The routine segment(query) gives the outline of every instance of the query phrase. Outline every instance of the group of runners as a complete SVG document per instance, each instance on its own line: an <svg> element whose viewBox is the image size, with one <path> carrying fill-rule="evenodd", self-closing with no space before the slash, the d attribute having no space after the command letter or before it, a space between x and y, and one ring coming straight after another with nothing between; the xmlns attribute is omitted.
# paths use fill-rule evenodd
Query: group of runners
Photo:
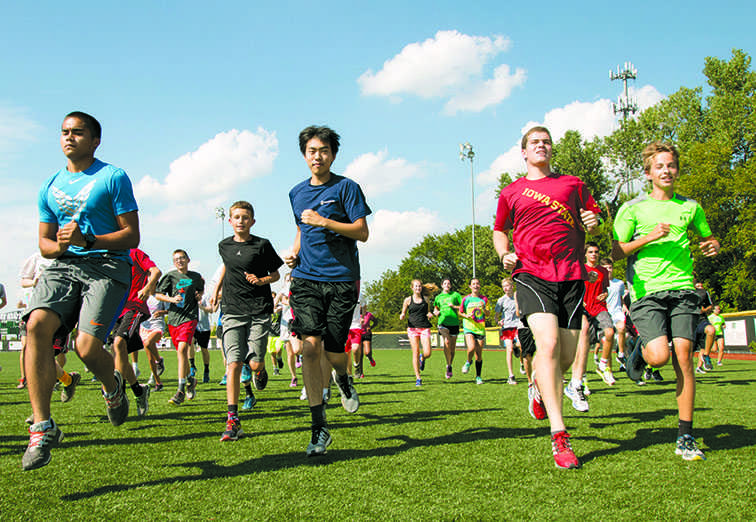
<svg viewBox="0 0 756 522"><path fill-rule="evenodd" d="M269 240L250 233L256 219L252 204L240 199L228 209L233 234L217 245L223 263L214 286L207 288L201 275L188 269L190 258L182 248L173 252L174 269L164 275L138 246L140 235L137 204L127 174L93 156L102 136L99 122L87 113L73 112L64 117L60 142L68 163L44 183L38 196L40 259L53 260L34 280L34 290L23 316L27 333L23 362L32 410L30 440L21 462L26 471L45 466L64 435L49 411L53 387L61 369L55 360L57 340L76 329L76 353L101 384L108 418L115 427L125 422L129 412L128 385L136 399L138 415L147 414L150 386L140 384L127 355L147 346L152 376L158 387L162 361L154 347L159 320L163 316L178 357L178 387L170 402L177 406L195 397L197 382L193 351L201 313L221 311L218 329L226 366L227 412L222 441L237 440L243 433L239 413L240 386L244 382L247 393L242 409L254 407L254 389L264 389L268 379L265 362L271 334L280 333L290 364L301 356L301 374L312 420L305 452L309 456L323 455L333 441L325 414L331 380L337 385L344 410L355 413L361 404L351 374L361 377L363 356L375 361L357 333L372 319L360 311L360 270L357 243L368 240L367 216L372 212L358 183L330 171L339 149L340 136L328 127L310 126L301 131L298 143L310 174L288 192L296 228L291 248L279 255ZM603 343L598 369L606 383L612 385L611 352L614 332L624 335L605 303L617 301L608 270L597 268L597 256L585 236L601 232L600 210L581 179L551 172L552 137L545 127L533 127L522 138L522 154L528 174L502 189L492 237L503 268L513 275L502 283L504 294L494 309L508 354L509 383L516 382L512 365L516 337L520 342L521 369L528 378L528 406L533 417L550 421L553 460L559 468L579 467L562 417L562 397L565 392L575 405L585 398L583 384L591 324ZM704 458L691 433L695 386L692 352L701 300L693 285L687 229L692 227L703 239L700 245L703 255L714 255L720 250L697 203L674 193L680 158L672 145L652 142L644 151L644 169L652 191L622 206L615 219L612 259L629 258L630 314L641 340L627 356L627 373L637 381L647 362L656 369L672 358L678 383L679 435L674 450L688 460ZM467 374L475 362L476 382L481 385L487 297L481 295L479 279L472 279L467 297L452 291L447 279L431 305L435 285L412 281L412 294L404 300L400 317L407 319L417 387L422 385L421 371L430 356L430 320L436 315L444 343L446 378L450 378L461 319L467 350L462 372ZM278 280L284 263L291 271L289 282L274 300L270 285ZM282 348L274 342L273 367L281 368ZM564 390L563 377L572 365L574 375ZM281 312L280 327L275 328L271 317ZM207 382L210 363L203 352ZM113 356L103 347L112 343Z"/></svg>

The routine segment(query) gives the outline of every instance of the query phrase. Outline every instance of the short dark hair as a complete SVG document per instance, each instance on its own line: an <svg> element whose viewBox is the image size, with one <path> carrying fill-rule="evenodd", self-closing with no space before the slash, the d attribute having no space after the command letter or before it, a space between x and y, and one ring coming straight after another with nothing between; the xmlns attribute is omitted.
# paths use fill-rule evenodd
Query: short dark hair
<svg viewBox="0 0 756 522"><path fill-rule="evenodd" d="M608 257L605 257L601 259L599 263L601 266L610 265L608 266L613 266L613 261L612 259Z"/></svg>
<svg viewBox="0 0 756 522"><path fill-rule="evenodd" d="M341 136L327 126L308 126L299 133L299 146L301 152L304 156L307 143L313 138L317 138L324 142L329 144L334 157L337 155Z"/></svg>
<svg viewBox="0 0 756 522"><path fill-rule="evenodd" d="M594 241L589 241L585 243L586 250L590 247L594 247L599 248L599 244Z"/></svg>
<svg viewBox="0 0 756 522"><path fill-rule="evenodd" d="M100 124L97 119L90 115L86 113L79 111L73 111L65 116L64 120L70 118L75 118L79 119L83 122L85 126L90 132L93 138L101 139L102 129Z"/></svg>
<svg viewBox="0 0 756 522"><path fill-rule="evenodd" d="M234 209L238 208L239 209L246 210L250 212L252 218L254 219L254 211L253 207L250 203L246 201L241 200L235 202L230 206L229 211L229 217Z"/></svg>
<svg viewBox="0 0 756 522"><path fill-rule="evenodd" d="M522 150L526 149L529 138L530 135L536 132L543 132L549 135L549 140L553 142L550 131L546 127L542 126L534 126L527 130L523 136L521 140L521 148Z"/></svg>
<svg viewBox="0 0 756 522"><path fill-rule="evenodd" d="M174 250L172 255L174 255L178 253L180 253L182 254L189 259L188 253L185 250L181 249L177 249L175 250Z"/></svg>

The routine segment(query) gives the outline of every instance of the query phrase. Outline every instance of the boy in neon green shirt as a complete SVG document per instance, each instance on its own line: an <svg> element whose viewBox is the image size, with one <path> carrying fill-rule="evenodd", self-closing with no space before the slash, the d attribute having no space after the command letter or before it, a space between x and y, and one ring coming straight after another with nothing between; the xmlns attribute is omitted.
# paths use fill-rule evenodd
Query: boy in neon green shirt
<svg viewBox="0 0 756 522"><path fill-rule="evenodd" d="M704 213L698 203L675 193L674 186L679 170L679 152L671 145L654 141L643 150L643 160L645 173L652 186L651 192L621 206L616 216L614 226L613 258L617 260L628 256L627 277L631 285L632 306L630 312L642 340L628 359L627 374L633 380L640 379L645 360L651 367L658 368L667 363L670 357L669 342L673 342L672 361L677 379L677 398L679 417L679 429L675 452L686 460L706 460L691 434L695 392L695 379L692 355L700 303L694 288L692 265L687 230L692 229L703 238L699 248L705 256L715 256L721 247L707 224ZM671 331L671 340L666 336Z"/></svg>
<svg viewBox="0 0 756 522"><path fill-rule="evenodd" d="M724 333L725 323L724 318L721 317L721 309L719 305L715 305L712 314L707 317L709 321L715 330L715 338L714 345L718 352L717 365L721 367L724 353Z"/></svg>

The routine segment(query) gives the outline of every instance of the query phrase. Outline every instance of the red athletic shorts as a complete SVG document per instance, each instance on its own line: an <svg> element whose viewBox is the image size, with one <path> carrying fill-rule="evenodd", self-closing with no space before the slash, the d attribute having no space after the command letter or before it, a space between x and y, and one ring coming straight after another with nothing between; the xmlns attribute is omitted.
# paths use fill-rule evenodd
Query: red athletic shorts
<svg viewBox="0 0 756 522"><path fill-rule="evenodd" d="M198 321L194 320L183 323L178 326L174 326L168 325L169 334L173 342L175 349L178 349L178 343L182 342L191 343L193 339Z"/></svg>

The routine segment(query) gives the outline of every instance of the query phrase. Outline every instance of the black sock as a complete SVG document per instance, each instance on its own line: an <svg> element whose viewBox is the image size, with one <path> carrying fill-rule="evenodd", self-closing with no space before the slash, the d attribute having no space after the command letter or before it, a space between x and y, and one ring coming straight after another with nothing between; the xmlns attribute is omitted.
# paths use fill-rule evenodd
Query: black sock
<svg viewBox="0 0 756 522"><path fill-rule="evenodd" d="M207 363L205 364L204 365L204 370L205 372L209 372L210 365L211 364Z"/></svg>
<svg viewBox="0 0 756 522"><path fill-rule="evenodd" d="M476 376L479 377L481 376L481 371L483 363L483 361L481 360L476 360L475 362L476 372Z"/></svg>
<svg viewBox="0 0 756 522"><path fill-rule="evenodd" d="M238 417L238 404L229 404L228 407L228 416L231 417Z"/></svg>
<svg viewBox="0 0 756 522"><path fill-rule="evenodd" d="M131 388L133 392L136 397L140 397L143 393L143 390L141 385L137 382L137 383L131 385Z"/></svg>
<svg viewBox="0 0 756 522"><path fill-rule="evenodd" d="M680 419L679 421L678 436L689 435L693 434L692 433L692 420L690 421L685 421Z"/></svg>
<svg viewBox="0 0 756 522"><path fill-rule="evenodd" d="M322 403L320 405L310 406L312 422L312 427L326 427L325 407Z"/></svg>
<svg viewBox="0 0 756 522"><path fill-rule="evenodd" d="M343 390L345 395L347 399L351 398L351 392L349 382L349 376L347 372L343 375L337 375L339 382L339 387Z"/></svg>
<svg viewBox="0 0 756 522"><path fill-rule="evenodd" d="M195 360L194 358L190 358L189 360L190 364L190 367L196 370Z"/></svg>
<svg viewBox="0 0 756 522"><path fill-rule="evenodd" d="M246 383L244 388L247 396L254 396L251 385L248 383Z"/></svg>

